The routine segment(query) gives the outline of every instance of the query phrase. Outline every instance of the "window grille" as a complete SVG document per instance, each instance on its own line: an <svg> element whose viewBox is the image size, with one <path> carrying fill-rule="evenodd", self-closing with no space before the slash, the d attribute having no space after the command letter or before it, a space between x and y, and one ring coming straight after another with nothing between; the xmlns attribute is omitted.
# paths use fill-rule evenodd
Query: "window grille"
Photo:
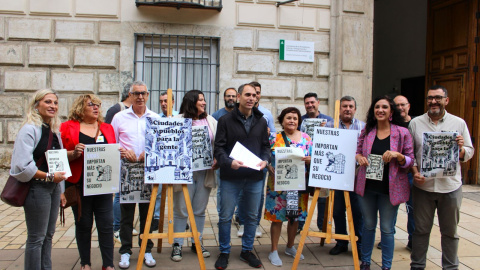
<svg viewBox="0 0 480 270"><path fill-rule="evenodd" d="M201 90L204 94L207 105L207 113L211 114L217 110L219 87L219 37L190 36L180 35L139 34L135 34L134 78L145 82L150 92L150 94L147 106L152 110L158 113L161 111L159 101L160 94L171 87L175 102L173 109L178 111L185 93L193 89Z"/></svg>
<svg viewBox="0 0 480 270"><path fill-rule="evenodd" d="M222 0L136 0L135 2L136 6L157 6L174 7L178 9L182 8L210 9L213 9L218 11L222 11Z"/></svg>

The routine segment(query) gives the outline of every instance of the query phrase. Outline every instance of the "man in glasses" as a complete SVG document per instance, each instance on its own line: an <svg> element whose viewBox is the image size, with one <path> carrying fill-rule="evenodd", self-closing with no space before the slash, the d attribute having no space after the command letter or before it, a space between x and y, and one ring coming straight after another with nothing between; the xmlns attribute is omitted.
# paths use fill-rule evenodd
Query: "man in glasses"
<svg viewBox="0 0 480 270"><path fill-rule="evenodd" d="M415 118L410 122L409 129L414 141L416 162L412 169L414 178L413 195L414 217L416 226L413 236L413 245L411 257L411 270L426 268L426 257L429 244L430 235L433 223L436 210L441 234L442 258L442 269L459 269L459 261L457 256L459 239L457 232L457 225L459 220L462 197L462 179L460 162L466 162L473 156L474 152L468 127L463 119L448 113L445 109L449 102L447 89L439 85L435 85L429 88L426 99L428 111L424 114ZM420 172L418 168L422 168L422 144L424 132L455 132L459 134L455 140L459 147L458 160L456 164L456 175L447 176L426 179Z"/></svg>
<svg viewBox="0 0 480 270"><path fill-rule="evenodd" d="M146 117L160 117L155 113L147 108L146 103L148 101L149 93L146 84L141 81L134 81L130 88L129 95L132 102L131 107L116 114L111 123L114 129L117 142L120 144L120 150L122 161L122 167L130 163L139 163L143 164L145 153L145 139ZM126 269L130 267L130 256L132 253L132 232L135 213L135 203L121 203L121 210L120 237L122 246L119 250L121 257L119 264L119 268ZM149 203L139 203L140 225L140 229L143 233L148 213ZM154 267L156 263L152 256L151 251L153 247L153 242L148 239L144 260L145 264L149 267ZM141 240L139 235L139 247L141 244ZM152 232L152 227L149 231Z"/></svg>

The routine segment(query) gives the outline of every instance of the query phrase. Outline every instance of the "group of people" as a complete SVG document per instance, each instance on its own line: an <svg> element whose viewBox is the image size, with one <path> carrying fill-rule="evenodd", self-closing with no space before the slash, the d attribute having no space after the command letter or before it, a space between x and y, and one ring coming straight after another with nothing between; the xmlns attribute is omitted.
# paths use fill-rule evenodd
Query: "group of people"
<svg viewBox="0 0 480 270"><path fill-rule="evenodd" d="M27 107L25 120L15 140L10 173L19 181L32 183L24 207L28 234L25 255L25 269L51 269L51 248L59 207L66 205L65 188L76 188L81 198L72 208L75 220L75 231L80 259L81 269L92 269L90 257L92 225L95 217L102 260L102 269L114 269L113 257L114 237L121 242L119 269L129 268L132 249L135 209L135 203L119 203L119 194L83 196L83 153L86 145L118 143L122 163L144 163L146 117L167 117L167 93L160 94L161 115L147 108L149 92L145 83L137 80L125 89L120 102L109 109L104 121L100 99L96 95L88 94L78 96L70 108L67 122L61 123L58 113L58 94L51 90L39 90L33 96ZM201 243L206 209L211 191L217 187L218 235L220 253L215 263L215 269L227 269L230 255L232 219L238 220L240 227L238 234L243 239L240 259L256 269L263 265L253 252L254 239L262 235L259 225L262 216L270 222L271 250L267 258L274 266L282 266L278 245L283 222L287 222L287 244L285 250L287 256L296 257L294 239L306 219L309 193L301 190L275 191L275 148L280 147L294 147L302 149L307 173L312 155L312 138L299 129L306 118L327 119L325 127L333 127L333 118L319 112L320 101L315 93L306 93L304 100L306 115L301 115L299 108L291 107L283 109L277 119L283 131L276 132L272 114L260 104L261 86L257 81L224 90L225 107L210 115L206 112L206 100L203 92L196 90L186 92L174 117L192 119L192 126L207 126L212 147L214 160L211 169L193 172L193 182L188 187L195 223L200 236L200 244L192 241L191 250L196 253L198 244L204 258L211 254ZM368 111L365 123L355 118L357 103L353 97L345 96L340 99L339 129L359 130L356 157L357 167L355 189L350 195L355 232L358 237L357 246L362 269L370 269L378 216L380 221L381 240L378 246L382 251L382 269L391 269L394 250L395 224L399 205L405 202L407 206L409 240L407 246L411 251L411 269L424 269L434 215L437 210L442 240L442 264L444 269L458 269L458 244L457 227L462 196L460 168L453 176L427 180L420 174L423 132L456 131L460 162L467 162L474 152L468 129L464 120L448 113L445 108L449 101L447 90L441 86L436 85L429 88L426 100L428 112L413 119L407 114L410 106L406 97L398 96L394 99L384 96L374 99ZM66 148L72 174L68 179L63 172L49 173L45 157L46 150ZM174 232L182 232L188 229L187 219L188 215L182 190L177 186L174 190ZM336 191L333 214L336 234L347 234L343 191ZM238 141L260 159L257 170L249 168L241 161L230 158L230 153ZM380 181L367 178L366 170L369 154L381 155L384 163L383 177ZM183 238L175 238L170 258L174 261L182 261ZM145 265L153 267L157 264L152 254L153 242L148 239L144 260ZM148 203L139 203L140 231L144 231L148 210ZM348 251L348 241L339 240L329 253L335 255ZM318 201L318 228L322 230L325 205L325 199ZM160 193L159 193L151 231L158 229Z"/></svg>

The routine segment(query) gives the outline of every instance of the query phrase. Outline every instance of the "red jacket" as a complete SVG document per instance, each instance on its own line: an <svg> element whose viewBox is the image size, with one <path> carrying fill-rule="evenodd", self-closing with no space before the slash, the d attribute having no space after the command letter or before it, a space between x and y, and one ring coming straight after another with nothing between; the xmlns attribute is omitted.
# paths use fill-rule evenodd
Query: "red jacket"
<svg viewBox="0 0 480 270"><path fill-rule="evenodd" d="M69 120L61 124L60 130L61 134L62 141L65 149L68 151L74 150L75 146L79 143L80 125L78 121L73 120ZM82 173L84 161L84 157L82 152L82 155L69 163L72 174L73 175L66 180L72 183L76 183L79 182ZM107 143L116 143L115 134L113 128L110 124L101 123L100 130L105 138Z"/></svg>

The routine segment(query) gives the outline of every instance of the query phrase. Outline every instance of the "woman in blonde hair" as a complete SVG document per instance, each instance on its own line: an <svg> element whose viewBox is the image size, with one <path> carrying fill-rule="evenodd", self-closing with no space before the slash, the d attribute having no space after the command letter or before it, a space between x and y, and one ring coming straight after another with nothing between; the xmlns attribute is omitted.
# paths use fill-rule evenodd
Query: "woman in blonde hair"
<svg viewBox="0 0 480 270"><path fill-rule="evenodd" d="M90 253L91 245L91 235L93 224L93 217L95 217L101 254L103 263L102 269L114 269L113 260L113 207L112 194L107 194L87 196L83 196L83 169L84 163L83 152L85 145L92 144L104 144L116 142L113 127L109 124L104 123L101 111L101 101L96 95L90 94L86 94L78 97L74 102L68 116L69 120L61 124L61 137L66 149L70 164L72 176L67 179L66 183L66 187L76 185L81 195L79 205L71 206L75 217L75 231L77 242L77 246L80 256L81 269L91 269Z"/></svg>
<svg viewBox="0 0 480 270"><path fill-rule="evenodd" d="M52 269L51 254L52 240L59 211L60 201L60 196L63 191L63 181L66 177L64 172L48 173L48 167L45 157L45 152L51 149L62 149L62 143L58 131L60 121L58 115L58 96L54 91L47 89L36 91L28 105L26 118L16 137L11 163L10 175L22 182L31 182L30 190L25 200L24 209L27 228L27 237L25 255L24 269ZM66 203L63 198L62 204Z"/></svg>

